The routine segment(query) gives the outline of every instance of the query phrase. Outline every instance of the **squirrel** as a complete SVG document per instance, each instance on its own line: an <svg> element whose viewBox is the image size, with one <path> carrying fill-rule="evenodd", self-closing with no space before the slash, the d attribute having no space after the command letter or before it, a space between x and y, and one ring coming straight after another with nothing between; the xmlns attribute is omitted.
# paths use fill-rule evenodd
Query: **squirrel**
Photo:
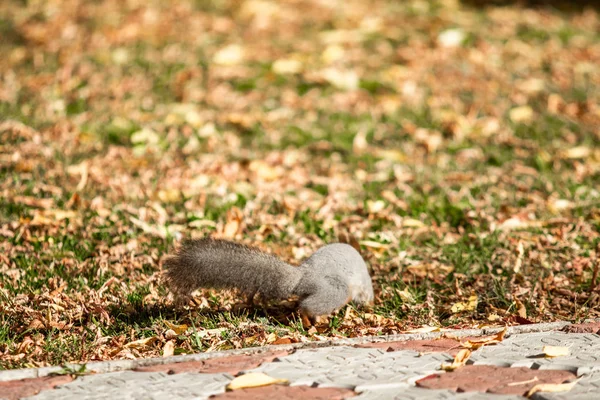
<svg viewBox="0 0 600 400"><path fill-rule="evenodd" d="M358 251L348 244L336 243L323 246L296 268L274 256L248 246L222 239L203 238L194 240L185 240L177 251L165 260L164 265L166 282L177 299L188 299L192 292L200 288L227 289L238 288L251 302L257 292L266 300L283 300L295 296L299 297L299 303L303 324L309 325L334 312L351 301L361 305L372 304L374 297L372 282L365 263Z"/></svg>

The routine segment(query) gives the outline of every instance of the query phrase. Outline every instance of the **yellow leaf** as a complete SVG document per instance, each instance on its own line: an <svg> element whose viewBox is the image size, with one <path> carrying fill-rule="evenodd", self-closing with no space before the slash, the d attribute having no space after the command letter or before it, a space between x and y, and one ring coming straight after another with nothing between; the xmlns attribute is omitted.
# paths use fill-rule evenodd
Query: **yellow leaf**
<svg viewBox="0 0 600 400"><path fill-rule="evenodd" d="M175 189L164 189L159 191L158 191L157 195L160 200L164 203L173 203L178 202L181 198L181 193L179 190Z"/></svg>
<svg viewBox="0 0 600 400"><path fill-rule="evenodd" d="M136 340L128 343L124 345L124 348L133 349L141 349L150 345L156 341L157 337L156 336L152 336L152 337Z"/></svg>
<svg viewBox="0 0 600 400"><path fill-rule="evenodd" d="M389 246L390 245L380 243L378 242L367 240L362 240L364 241L360 241L359 244L369 248L380 249L388 248Z"/></svg>
<svg viewBox="0 0 600 400"><path fill-rule="evenodd" d="M164 321L166 326L170 329L172 329L175 333L179 335L184 333L187 331L188 327L189 326L185 324L179 325L174 324L168 321Z"/></svg>
<svg viewBox="0 0 600 400"><path fill-rule="evenodd" d="M413 219L407 218L406 218L402 220L402 226L405 227L409 227L418 228L426 226L421 221Z"/></svg>
<svg viewBox="0 0 600 400"><path fill-rule="evenodd" d="M220 65L228 66L240 64L244 60L245 54L244 49L238 45L233 44L225 47L221 49L214 55L213 60L214 63Z"/></svg>
<svg viewBox="0 0 600 400"><path fill-rule="evenodd" d="M487 317L488 321L493 322L498 321L502 319L498 314L494 313L495 314L491 314Z"/></svg>
<svg viewBox="0 0 600 400"><path fill-rule="evenodd" d="M263 373L249 373L237 377L232 380L226 387L227 390L234 390L246 388L251 388L255 387L266 386L276 384L287 384L289 380L285 379L280 379L271 377Z"/></svg>
<svg viewBox="0 0 600 400"><path fill-rule="evenodd" d="M456 369L465 365L471 354L471 350L465 349L461 349L456 355L452 363L450 364L444 364L442 365L442 369L446 371L452 371Z"/></svg>
<svg viewBox="0 0 600 400"><path fill-rule="evenodd" d="M591 149L589 147L583 146L577 146L579 147L575 147L565 150L562 154L564 158L575 159L579 159L588 157L591 153Z"/></svg>
<svg viewBox="0 0 600 400"><path fill-rule="evenodd" d="M401 291L400 290L396 290L397 295L401 298L403 302L410 303L415 303L416 301L414 297L407 288L406 288Z"/></svg>
<svg viewBox="0 0 600 400"><path fill-rule="evenodd" d="M335 68L329 68L322 71L322 75L324 79L332 85L340 89L351 90L357 89L359 85L360 81L359 75L355 71Z"/></svg>
<svg viewBox="0 0 600 400"><path fill-rule="evenodd" d="M533 387L526 393L526 397L530 397L534 394L538 392L559 392L568 391L572 389L576 384L580 380L576 380L571 382L559 384L538 384Z"/></svg>
<svg viewBox="0 0 600 400"><path fill-rule="evenodd" d="M530 121L533 117L533 109L528 106L521 106L511 109L509 112L509 117L514 123L526 122Z"/></svg>
<svg viewBox="0 0 600 400"><path fill-rule="evenodd" d="M303 66L301 62L297 60L291 59L279 59L274 62L272 66L272 70L276 73L281 75L286 74L295 74L301 72Z"/></svg>
<svg viewBox="0 0 600 400"><path fill-rule="evenodd" d="M568 356L570 352L568 347L556 346L544 346L542 350L546 358L550 358L562 356Z"/></svg>
<svg viewBox="0 0 600 400"><path fill-rule="evenodd" d="M456 303L451 307L451 311L454 313L458 313L464 311L472 311L476 309L478 303L478 299L476 295L471 295L469 298L468 302L460 302Z"/></svg>
<svg viewBox="0 0 600 400"><path fill-rule="evenodd" d="M369 212L373 214L381 211L385 208L386 204L384 201L380 200L375 201L369 200L367 200L367 208Z"/></svg>

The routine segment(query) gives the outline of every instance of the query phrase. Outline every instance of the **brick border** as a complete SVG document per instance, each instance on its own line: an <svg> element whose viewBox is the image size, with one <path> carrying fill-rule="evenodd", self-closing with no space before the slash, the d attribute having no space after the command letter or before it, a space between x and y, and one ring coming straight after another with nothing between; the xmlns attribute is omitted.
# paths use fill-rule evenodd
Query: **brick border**
<svg viewBox="0 0 600 400"><path fill-rule="evenodd" d="M262 347L230 350L208 353L203 353L175 356L163 358L154 358L131 360L115 360L86 363L86 372L101 373L114 372L165 364L195 361L201 361L216 358L248 354L256 354L286 351L294 351L298 349L314 348L336 346L351 346L372 343L435 339L444 336L455 337L480 336L491 335L502 331L504 327L492 327L494 328L459 330L448 330L425 333L402 334L379 336L370 336L348 339L339 339L279 345L271 345ZM0 382L15 380L44 377L63 370L63 366L54 366L32 369L23 369L0 371ZM558 331L573 324L567 322L548 323L514 326L507 329L507 335L554 331ZM78 370L79 364L68 363L64 365Z"/></svg>

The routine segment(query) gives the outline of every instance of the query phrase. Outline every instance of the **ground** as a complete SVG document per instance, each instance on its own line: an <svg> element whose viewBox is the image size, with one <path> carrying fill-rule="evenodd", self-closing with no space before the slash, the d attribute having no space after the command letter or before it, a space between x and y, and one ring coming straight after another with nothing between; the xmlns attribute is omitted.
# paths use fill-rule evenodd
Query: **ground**
<svg viewBox="0 0 600 400"><path fill-rule="evenodd" d="M541 7L509 2L497 5L451 1L246 1L70 0L36 1L4 0L0 5L0 245L0 368L32 367L65 362L146 357L371 334L395 333L422 327L472 327L566 320L576 322L599 315L598 248L600 241L600 90L600 17L596 8L564 9L554 4ZM161 261L184 237L223 237L258 247L296 264L325 243L342 240L360 248L371 269L377 298L372 309L344 308L326 324L305 330L290 303L246 308L234 292L200 291L194 305L176 309L160 278Z"/></svg>

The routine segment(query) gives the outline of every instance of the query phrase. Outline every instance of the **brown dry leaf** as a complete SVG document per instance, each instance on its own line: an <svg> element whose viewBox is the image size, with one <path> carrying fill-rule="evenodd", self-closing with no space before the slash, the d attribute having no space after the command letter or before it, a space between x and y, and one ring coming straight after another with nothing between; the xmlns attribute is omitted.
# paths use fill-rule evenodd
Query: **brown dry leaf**
<svg viewBox="0 0 600 400"><path fill-rule="evenodd" d="M523 242L519 241L517 248L517 259L513 268L514 273L520 273L521 268L522 266L524 254L524 249Z"/></svg>
<svg viewBox="0 0 600 400"><path fill-rule="evenodd" d="M542 350L542 351L546 358L552 358L562 356L567 356L571 353L569 347L559 346L544 346Z"/></svg>
<svg viewBox="0 0 600 400"><path fill-rule="evenodd" d="M36 210L33 218L30 223L35 226L53 225L63 220L68 219L73 219L77 216L76 212L72 211L56 210L48 210L40 211Z"/></svg>
<svg viewBox="0 0 600 400"><path fill-rule="evenodd" d="M515 301L516 307L517 305L517 310L519 317L526 319L527 319L527 311L525 306L520 300L516 299Z"/></svg>
<svg viewBox="0 0 600 400"><path fill-rule="evenodd" d="M282 337L272 342L272 344L277 345L289 344L293 343L297 343L297 340L291 337L289 337L285 336L287 337Z"/></svg>
<svg viewBox="0 0 600 400"><path fill-rule="evenodd" d="M31 330L44 329L45 327L44 323L38 319L35 319L31 321L27 328L29 330Z"/></svg>
<svg viewBox="0 0 600 400"><path fill-rule="evenodd" d="M505 328L497 334L492 336L482 337L483 338L470 339L464 342L460 342L462 347L474 350L486 345L490 345L500 343L504 338L507 332L507 328Z"/></svg>
<svg viewBox="0 0 600 400"><path fill-rule="evenodd" d="M249 373L237 377L232 380L226 387L227 390L235 390L239 389L266 386L276 384L287 384L289 381L286 379L280 379L271 377L263 373Z"/></svg>
<svg viewBox="0 0 600 400"><path fill-rule="evenodd" d="M224 227L223 228L222 237L229 239L233 239L239 232L240 234L240 229L242 224L243 214L239 208L233 206L227 213L227 219Z"/></svg>
<svg viewBox="0 0 600 400"><path fill-rule="evenodd" d="M35 343L31 337L30 336L26 336L20 344L18 345L17 350L17 354L22 354L27 352Z"/></svg>
<svg viewBox="0 0 600 400"><path fill-rule="evenodd" d="M54 200L50 198L46 198L42 199L26 196L15 196L12 200L14 203L21 204L31 207L35 207L45 209L49 209L54 206Z"/></svg>
<svg viewBox="0 0 600 400"><path fill-rule="evenodd" d="M577 383L580 380L578 379L571 382L559 384L538 384L533 387L527 392L525 396L529 398L534 394L540 392L551 392L551 393L568 391L572 389Z"/></svg>
<svg viewBox="0 0 600 400"><path fill-rule="evenodd" d="M447 371L452 371L456 369L465 365L469 358L471 354L471 350L467 349L461 349L455 356L453 362L450 364L442 364L442 370Z"/></svg>

